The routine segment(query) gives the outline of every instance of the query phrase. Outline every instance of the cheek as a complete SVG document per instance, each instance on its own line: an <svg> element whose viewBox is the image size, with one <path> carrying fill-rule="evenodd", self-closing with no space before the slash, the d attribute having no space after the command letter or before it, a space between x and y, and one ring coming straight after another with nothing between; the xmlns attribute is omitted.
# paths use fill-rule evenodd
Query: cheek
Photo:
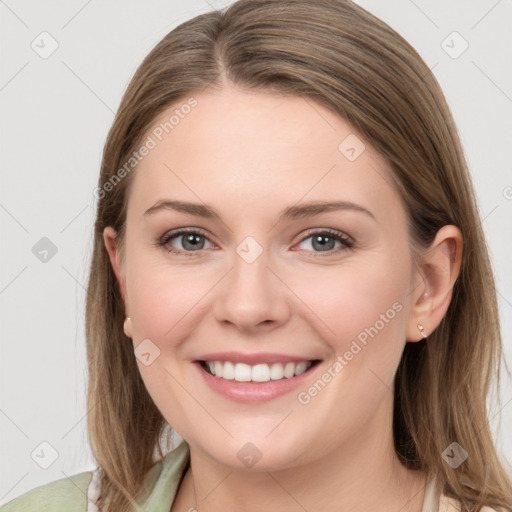
<svg viewBox="0 0 512 512"><path fill-rule="evenodd" d="M203 307L203 301L218 279L218 275L194 265L177 265L173 267L160 255L156 263L155 258L147 255L132 253L132 257L127 266L127 291L134 324L134 342L147 338L151 339L158 343L172 344L172 341L188 322L190 314L197 315Z"/></svg>
<svg viewBox="0 0 512 512"><path fill-rule="evenodd" d="M309 274L307 280L303 277L295 279L295 291L316 319L315 324L321 326L322 337L328 341L337 354L341 354L350 349L354 340L358 341L361 346L368 346L371 340L381 340L380 344L396 342L400 337L399 333L404 332L405 318L405 301L407 297L409 283L406 260L392 265L384 258L380 261L374 257L370 264L366 265L362 262L324 269L320 272Z"/></svg>

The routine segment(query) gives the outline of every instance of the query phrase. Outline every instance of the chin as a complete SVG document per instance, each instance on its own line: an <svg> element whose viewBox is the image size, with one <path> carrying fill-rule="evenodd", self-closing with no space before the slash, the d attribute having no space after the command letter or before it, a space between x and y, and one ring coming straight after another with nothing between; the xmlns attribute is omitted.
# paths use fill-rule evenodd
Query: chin
<svg viewBox="0 0 512 512"><path fill-rule="evenodd" d="M297 436L295 443L292 437L286 436L286 442L279 436L267 435L260 432L248 431L246 435L236 435L236 437L227 439L223 435L223 439L215 442L210 441L204 446L201 442L197 444L189 442L189 444L195 445L200 451L218 463L238 471L252 471L256 472L284 470L301 464L303 460L304 442L303 436Z"/></svg>

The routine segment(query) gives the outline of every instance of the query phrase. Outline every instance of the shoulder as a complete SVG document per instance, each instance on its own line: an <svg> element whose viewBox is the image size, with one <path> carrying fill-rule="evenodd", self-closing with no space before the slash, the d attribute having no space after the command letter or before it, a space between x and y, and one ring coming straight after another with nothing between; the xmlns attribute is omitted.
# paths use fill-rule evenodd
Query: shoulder
<svg viewBox="0 0 512 512"><path fill-rule="evenodd" d="M92 478L93 472L88 471L57 480L33 489L7 503L0 507L0 512L29 512L33 511L42 512L85 512L87 509L87 490Z"/></svg>
<svg viewBox="0 0 512 512"><path fill-rule="evenodd" d="M100 493L101 471L99 467L95 470L81 473L72 476L57 480L31 490L6 504L0 507L0 512L86 512L90 509L97 510L96 501ZM140 510L153 511L157 509L168 510L174 498L181 478L185 471L190 459L188 444L183 442L151 468L146 476L146 482L147 494L141 498ZM162 509L162 504L166 505Z"/></svg>

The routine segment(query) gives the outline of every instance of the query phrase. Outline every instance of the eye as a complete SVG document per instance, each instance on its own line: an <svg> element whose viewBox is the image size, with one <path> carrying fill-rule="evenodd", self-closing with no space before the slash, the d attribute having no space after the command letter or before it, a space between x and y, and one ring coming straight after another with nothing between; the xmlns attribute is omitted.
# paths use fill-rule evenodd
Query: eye
<svg viewBox="0 0 512 512"><path fill-rule="evenodd" d="M335 230L325 229L326 230L317 231L312 233L301 241L301 244L309 245L313 250L313 256L324 256L324 254L317 254L320 253L327 253L325 256L333 255L345 250L353 248L354 244L353 240L343 233ZM334 247L337 242L339 244L337 248Z"/></svg>
<svg viewBox="0 0 512 512"><path fill-rule="evenodd" d="M191 228L187 229L183 229L173 232L165 234L155 245L165 247L169 252L177 254L183 254L188 256L192 256L191 252L198 252L204 249L206 241L210 243L206 235L202 231L197 228ZM182 246L177 248L173 243L177 243Z"/></svg>

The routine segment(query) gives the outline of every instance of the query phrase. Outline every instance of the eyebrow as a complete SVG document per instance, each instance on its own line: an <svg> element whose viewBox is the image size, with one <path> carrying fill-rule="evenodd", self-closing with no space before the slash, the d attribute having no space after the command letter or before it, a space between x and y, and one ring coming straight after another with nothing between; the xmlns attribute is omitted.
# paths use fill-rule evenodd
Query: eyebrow
<svg viewBox="0 0 512 512"><path fill-rule="evenodd" d="M350 210L364 213L376 221L375 217L371 211L355 203L348 201L313 201L288 207L281 212L279 216L278 222L282 222L286 220L312 217L327 212L345 210ZM211 218L221 220L221 215L214 207L204 204L166 199L159 201L154 205L144 212L144 216L153 214L159 211L166 210L172 210L205 218Z"/></svg>

